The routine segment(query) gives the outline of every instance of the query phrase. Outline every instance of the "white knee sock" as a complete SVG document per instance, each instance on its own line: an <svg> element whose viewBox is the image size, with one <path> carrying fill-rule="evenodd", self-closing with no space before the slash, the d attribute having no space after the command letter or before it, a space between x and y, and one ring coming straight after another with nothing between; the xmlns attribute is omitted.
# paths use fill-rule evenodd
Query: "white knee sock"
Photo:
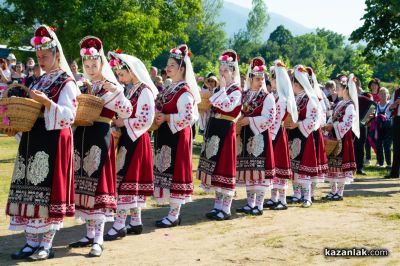
<svg viewBox="0 0 400 266"><path fill-rule="evenodd" d="M254 208L256 203L256 193L253 191L247 191L247 204L252 208Z"/></svg>
<svg viewBox="0 0 400 266"><path fill-rule="evenodd" d="M142 225L141 214L141 208L139 207L135 208L132 208L131 211L131 218L130 225L135 226Z"/></svg>
<svg viewBox="0 0 400 266"><path fill-rule="evenodd" d="M257 192L256 193L256 205L259 210L263 210L264 199L265 197L265 192L263 191L259 191Z"/></svg>
<svg viewBox="0 0 400 266"><path fill-rule="evenodd" d="M283 205L287 205L286 198L286 189L282 188L283 189L279 189L279 200Z"/></svg>

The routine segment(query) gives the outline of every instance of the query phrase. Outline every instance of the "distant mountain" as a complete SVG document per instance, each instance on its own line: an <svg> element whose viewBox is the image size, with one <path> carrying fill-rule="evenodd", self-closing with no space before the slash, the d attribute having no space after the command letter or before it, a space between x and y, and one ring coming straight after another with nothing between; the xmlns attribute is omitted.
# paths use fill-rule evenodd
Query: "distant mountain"
<svg viewBox="0 0 400 266"><path fill-rule="evenodd" d="M250 9L240 6L230 2L224 1L224 5L220 12L218 20L225 23L225 31L229 37L233 37L234 33L238 32L241 29L245 29L248 15ZM283 25L287 29L291 31L293 35L301 35L307 33L313 32L314 30L306 27L288 18L278 14L269 11L270 19L266 28L265 33L265 41L269 38L270 33L274 31L279 25Z"/></svg>

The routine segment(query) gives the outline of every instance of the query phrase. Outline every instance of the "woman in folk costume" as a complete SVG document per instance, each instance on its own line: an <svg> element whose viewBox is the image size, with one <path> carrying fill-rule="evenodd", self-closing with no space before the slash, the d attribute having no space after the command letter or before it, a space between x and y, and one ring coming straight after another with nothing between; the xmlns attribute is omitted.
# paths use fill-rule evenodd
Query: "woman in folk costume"
<svg viewBox="0 0 400 266"><path fill-rule="evenodd" d="M116 165L114 139L111 133L111 126L112 118L117 114L119 118L129 118L132 112L132 104L124 95L122 86L118 82L104 54L102 41L98 38L93 36L86 36L80 43L80 51L84 68L84 73L91 82L91 92L105 101L99 118L90 126L81 126L77 127L74 134L75 160L75 192L76 218L86 221L86 236L80 240L69 245L71 248L93 246L88 256L101 256L103 248L103 234L105 221L113 221L113 214L117 206L116 191Z"/></svg>
<svg viewBox="0 0 400 266"><path fill-rule="evenodd" d="M110 65L118 76L120 82L127 84L131 83L134 85L125 91L125 95L131 102L133 110L132 115L128 118L124 119L120 118L114 120L114 124L121 129L122 133L120 137L117 150L118 150L116 161L117 170L117 215L114 223L112 227L104 237L105 242L115 240L120 237L125 237L127 233L141 234L143 228L141 217L141 208L145 207L146 197L153 195L154 188L153 179L153 167L152 148L148 131L153 121L155 113L155 105L154 101L158 91L151 79L145 66L138 58L129 55L110 52L109 55L110 61ZM125 224L128 211L130 211L131 217L129 225L125 228Z"/></svg>
<svg viewBox="0 0 400 266"><path fill-rule="evenodd" d="M190 52L185 44L184 44L170 50L170 56L168 60L166 68L168 76L172 79L172 84L158 95L156 101L156 116L155 121L160 127L154 134L155 157L154 168L154 196L158 203L170 203L170 210L167 216L156 222L156 226L163 228L176 226L181 223L180 212L181 205L191 201L191 195L193 191L192 168L192 134L191 127L198 117L197 105L201 100L190 58Z"/></svg>
<svg viewBox="0 0 400 266"><path fill-rule="evenodd" d="M260 57L256 57L251 62L245 85L242 102L243 106L242 113L242 117L238 120L237 124L242 127L240 134L237 137L237 173L236 177L238 185L244 184L246 186L247 198L247 204L243 207L237 210L237 212L253 215L262 215L265 195L266 191L272 187L272 180L275 175L275 165L272 138L270 133L275 117L275 99L272 93L268 93L265 83L265 73L266 68L264 59Z"/></svg>
<svg viewBox="0 0 400 266"><path fill-rule="evenodd" d="M25 259L29 257L34 260L44 260L54 256L52 245L55 232L61 228L64 216L74 216L73 159L73 148L71 127L75 118L77 102L76 98L79 91L63 53L62 48L55 33L52 28L42 25L35 31L35 35L31 40L31 44L35 48L40 66L46 73L31 85L30 97L44 105L42 112L31 130L22 134L14 169L6 210L6 214L10 216L10 230L25 230L26 245L10 257L14 259ZM17 132L6 132L12 135ZM39 241L39 234L43 235Z"/></svg>
<svg viewBox="0 0 400 266"><path fill-rule="evenodd" d="M307 72L309 76L309 80L312 87L313 87L314 91L318 98L319 104L318 108L319 118L318 122L316 124L315 129L313 132L316 147L317 157L316 155L318 167L318 174L317 178L313 178L311 189L311 196L314 200L314 193L318 183L324 183L325 177L328 172L328 161L325 150L324 140L321 128L325 126L327 121L327 114L328 108L325 103L324 93L322 91L318 83L315 73L311 67L307 67Z"/></svg>
<svg viewBox="0 0 400 266"><path fill-rule="evenodd" d="M344 88L340 86L338 91L339 97L343 98L336 106L332 116L325 128L327 130L331 132L331 135L339 141L338 148L334 153L329 156L329 171L327 179L330 183L331 191L324 199L331 200L343 200L343 193L345 185L351 183L353 180L353 174L356 169L353 141L354 136L359 137L360 133L358 111L358 94L354 75L350 74L348 81L348 85Z"/></svg>
<svg viewBox="0 0 400 266"><path fill-rule="evenodd" d="M214 190L216 195L214 207L211 211L206 214L207 218L220 221L230 219L231 215L231 205L235 191L236 177L236 126L235 122L240 114L242 94L240 86L240 76L238 64L238 58L236 52L232 50L227 50L219 57L220 65L220 89L215 91L210 100L212 107L211 117L208 123L200 157L197 175L201 182L201 187L206 191Z"/></svg>
<svg viewBox="0 0 400 266"><path fill-rule="evenodd" d="M294 68L292 87L294 91L298 113L298 121L287 125L291 160L292 169L294 173L293 187L294 193L291 202L300 202L303 194L303 207L307 208L312 205L311 196L311 186L312 180L318 177L318 164L314 137L313 132L319 120L318 109L319 104L318 99L309 81L306 67L299 65Z"/></svg>
<svg viewBox="0 0 400 266"><path fill-rule="evenodd" d="M288 139L286 128L281 124L289 114L293 121L297 123L298 115L295 97L293 91L292 85L285 65L280 60L276 60L271 75L272 79L271 80L272 86L277 90L276 105L276 115L271 130L271 135L273 140L275 163L275 175L273 181L273 187L271 191L271 198L263 205L274 210L287 210L286 194L289 179L293 178L293 173L291 167ZM278 191L279 193L279 201L278 198Z"/></svg>

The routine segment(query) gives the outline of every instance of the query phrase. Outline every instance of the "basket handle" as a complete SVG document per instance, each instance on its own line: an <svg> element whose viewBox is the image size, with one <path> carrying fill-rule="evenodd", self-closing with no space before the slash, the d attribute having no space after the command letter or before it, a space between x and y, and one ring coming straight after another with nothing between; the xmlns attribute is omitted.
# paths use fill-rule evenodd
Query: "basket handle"
<svg viewBox="0 0 400 266"><path fill-rule="evenodd" d="M28 89L25 85L21 84L15 83L10 85L9 85L7 89L4 91L3 98L8 98L8 94L9 90L14 88L16 87L21 88L26 92L28 97L30 97L30 92L29 87Z"/></svg>

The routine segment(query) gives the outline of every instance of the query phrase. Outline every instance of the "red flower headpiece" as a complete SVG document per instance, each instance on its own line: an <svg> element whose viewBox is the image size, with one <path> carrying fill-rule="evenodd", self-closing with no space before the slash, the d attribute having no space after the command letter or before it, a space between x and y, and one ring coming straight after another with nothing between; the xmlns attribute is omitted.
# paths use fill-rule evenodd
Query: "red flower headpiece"
<svg viewBox="0 0 400 266"><path fill-rule="evenodd" d="M265 60L261 57L257 57L253 59L251 65L251 72L253 75L260 76L264 76L264 73L266 69L265 62Z"/></svg>
<svg viewBox="0 0 400 266"><path fill-rule="evenodd" d="M53 31L53 28L45 25L41 25L35 32L35 36L31 39L30 43L35 49L36 50L40 50L49 49L53 48L57 46L56 42L53 39L49 31Z"/></svg>
<svg viewBox="0 0 400 266"><path fill-rule="evenodd" d="M98 59L100 56L100 52L102 48L102 43L100 39L96 37L92 36L87 36L81 40L80 45L81 51L80 49L80 54L83 59Z"/></svg>

